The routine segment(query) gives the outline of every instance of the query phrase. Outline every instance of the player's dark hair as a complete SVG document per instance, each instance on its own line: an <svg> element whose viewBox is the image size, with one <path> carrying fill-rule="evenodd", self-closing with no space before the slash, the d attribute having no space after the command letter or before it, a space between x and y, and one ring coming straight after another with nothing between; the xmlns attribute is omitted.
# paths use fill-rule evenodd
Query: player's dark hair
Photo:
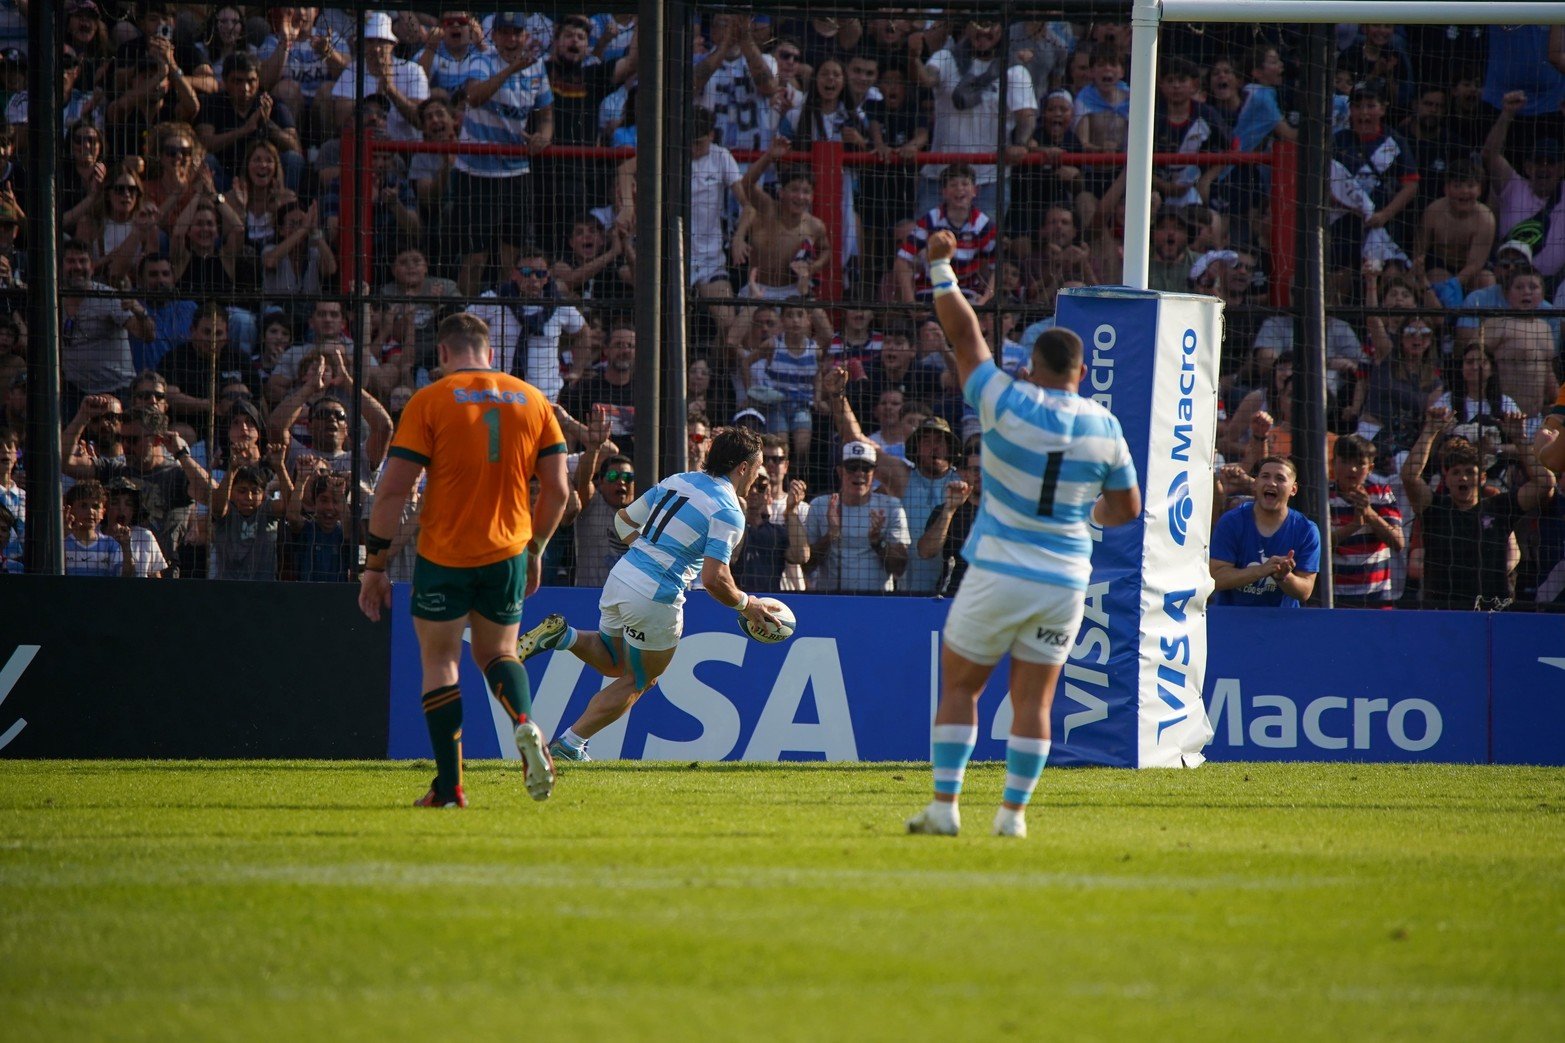
<svg viewBox="0 0 1565 1043"><path fill-rule="evenodd" d="M706 473L715 476L726 476L762 450L763 439L760 434L743 427L727 427L719 430L713 439L704 469Z"/></svg>
<svg viewBox="0 0 1565 1043"><path fill-rule="evenodd" d="M1058 327L1054 327L1043 332L1034 343L1032 351L1034 363L1038 368L1059 376L1073 376L1078 372L1083 360L1083 342L1074 331Z"/></svg>
<svg viewBox="0 0 1565 1043"><path fill-rule="evenodd" d="M1297 479L1297 467L1290 457L1275 455L1268 455L1258 461L1254 473L1258 475L1261 469L1268 464L1275 464L1286 467L1295 480Z"/></svg>
<svg viewBox="0 0 1565 1043"><path fill-rule="evenodd" d="M633 461L629 456L622 454L617 454L608 457L599 463L595 477L600 482L606 472L613 467L626 466L633 468Z"/></svg>
<svg viewBox="0 0 1565 1043"><path fill-rule="evenodd" d="M1375 460L1377 455L1374 443L1362 436L1355 434L1340 437L1336 440L1333 451L1333 458L1349 463L1357 463Z"/></svg>
<svg viewBox="0 0 1565 1043"><path fill-rule="evenodd" d="M242 484L252 485L262 490L266 489L267 481L264 473L259 466L251 464L239 467L235 470L233 482L235 486Z"/></svg>
<svg viewBox="0 0 1565 1043"><path fill-rule="evenodd" d="M96 480L89 479L75 483L65 494L64 500L67 505L74 506L80 503L107 505L107 495L104 486Z"/></svg>
<svg viewBox="0 0 1565 1043"><path fill-rule="evenodd" d="M965 178L976 183L977 178L975 170L971 165L964 163L953 163L947 165L943 170L939 178L939 185L942 189L949 183L959 178Z"/></svg>
<svg viewBox="0 0 1565 1043"><path fill-rule="evenodd" d="M1469 466L1482 470L1481 457L1477 448L1471 442L1459 442L1452 440L1441 454L1441 466L1443 470Z"/></svg>

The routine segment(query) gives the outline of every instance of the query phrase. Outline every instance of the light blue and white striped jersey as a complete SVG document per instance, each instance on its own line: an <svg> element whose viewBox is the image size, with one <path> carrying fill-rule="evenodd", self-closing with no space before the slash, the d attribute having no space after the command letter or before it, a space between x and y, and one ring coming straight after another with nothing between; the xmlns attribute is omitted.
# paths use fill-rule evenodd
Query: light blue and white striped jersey
<svg viewBox="0 0 1565 1043"><path fill-rule="evenodd" d="M704 557L728 562L745 529L745 513L729 480L697 471L675 474L654 486L625 509L642 532L611 573L654 602L681 605L688 587L699 576Z"/></svg>
<svg viewBox="0 0 1565 1043"><path fill-rule="evenodd" d="M544 65L539 61L508 78L499 90L482 106L469 106L464 115L460 135L460 141L493 144L523 144L529 118L536 109L552 106L554 100ZM475 177L510 177L530 172L530 162L527 156L458 155L454 167ZM487 66L477 78L487 80L502 70L506 64L498 55L485 54Z"/></svg>
<svg viewBox="0 0 1565 1043"><path fill-rule="evenodd" d="M970 566L1072 589L1085 590L1091 575L1089 514L1101 489L1124 490L1137 485L1136 471L1118 420L1099 403L1074 393L1044 388L1010 377L989 360L979 365L964 387L964 398L978 410L983 433L981 505L962 554Z"/></svg>
<svg viewBox="0 0 1565 1043"><path fill-rule="evenodd" d="M459 58L452 55L444 41L438 44L428 72L429 86L453 93L470 81L488 79L496 70L489 60L490 55L470 46L466 53Z"/></svg>

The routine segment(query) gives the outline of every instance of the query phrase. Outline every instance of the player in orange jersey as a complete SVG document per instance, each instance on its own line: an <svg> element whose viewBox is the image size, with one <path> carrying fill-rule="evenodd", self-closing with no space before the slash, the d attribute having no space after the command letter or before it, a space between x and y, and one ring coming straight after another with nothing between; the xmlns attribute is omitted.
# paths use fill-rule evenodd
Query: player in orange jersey
<svg viewBox="0 0 1565 1043"><path fill-rule="evenodd" d="M526 767L525 784L534 800L548 799L555 775L543 734L531 720L530 686L515 650L524 597L538 589L542 552L562 517L568 497L564 437L546 395L525 381L493 370L488 326L471 315L457 314L440 323L437 342L442 379L414 394L403 411L376 493L365 542L367 557L361 579L360 608L374 621L391 602L385 560L405 502L422 472L426 475L411 602L423 670L423 708L437 764L437 776L418 806L459 807L467 805L461 782L461 706L458 679L464 631L471 627L471 655L516 727L516 743ZM536 507L529 508L529 481L540 481Z"/></svg>

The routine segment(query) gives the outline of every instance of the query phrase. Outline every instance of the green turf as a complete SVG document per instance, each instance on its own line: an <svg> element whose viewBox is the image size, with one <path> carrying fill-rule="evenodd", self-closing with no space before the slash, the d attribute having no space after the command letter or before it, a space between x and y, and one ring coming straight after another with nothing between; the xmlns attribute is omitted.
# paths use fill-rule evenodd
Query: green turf
<svg viewBox="0 0 1565 1043"><path fill-rule="evenodd" d="M902 836L901 821L926 799L926 766L568 765L550 803L528 801L515 768L487 762L469 768L466 812L405 807L425 787L427 764L0 762L0 1040L246 1040L799 1039L1539 1040L1565 1037L1565 773L1544 768L1209 765L1193 772L1047 771L1026 842L987 836L1001 769L981 764L970 773L967 833L958 839Z"/></svg>

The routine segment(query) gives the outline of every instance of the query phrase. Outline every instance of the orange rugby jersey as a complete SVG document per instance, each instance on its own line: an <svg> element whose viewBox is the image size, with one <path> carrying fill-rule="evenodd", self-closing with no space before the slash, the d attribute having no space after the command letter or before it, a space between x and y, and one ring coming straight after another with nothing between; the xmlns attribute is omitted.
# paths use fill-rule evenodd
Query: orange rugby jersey
<svg viewBox="0 0 1565 1043"><path fill-rule="evenodd" d="M521 554L533 534L529 502L529 480L536 472L538 458L565 451L564 436L546 396L536 387L502 372L475 369L458 371L416 392L405 407L389 452L427 468L417 553L438 565L461 568L485 565Z"/></svg>

